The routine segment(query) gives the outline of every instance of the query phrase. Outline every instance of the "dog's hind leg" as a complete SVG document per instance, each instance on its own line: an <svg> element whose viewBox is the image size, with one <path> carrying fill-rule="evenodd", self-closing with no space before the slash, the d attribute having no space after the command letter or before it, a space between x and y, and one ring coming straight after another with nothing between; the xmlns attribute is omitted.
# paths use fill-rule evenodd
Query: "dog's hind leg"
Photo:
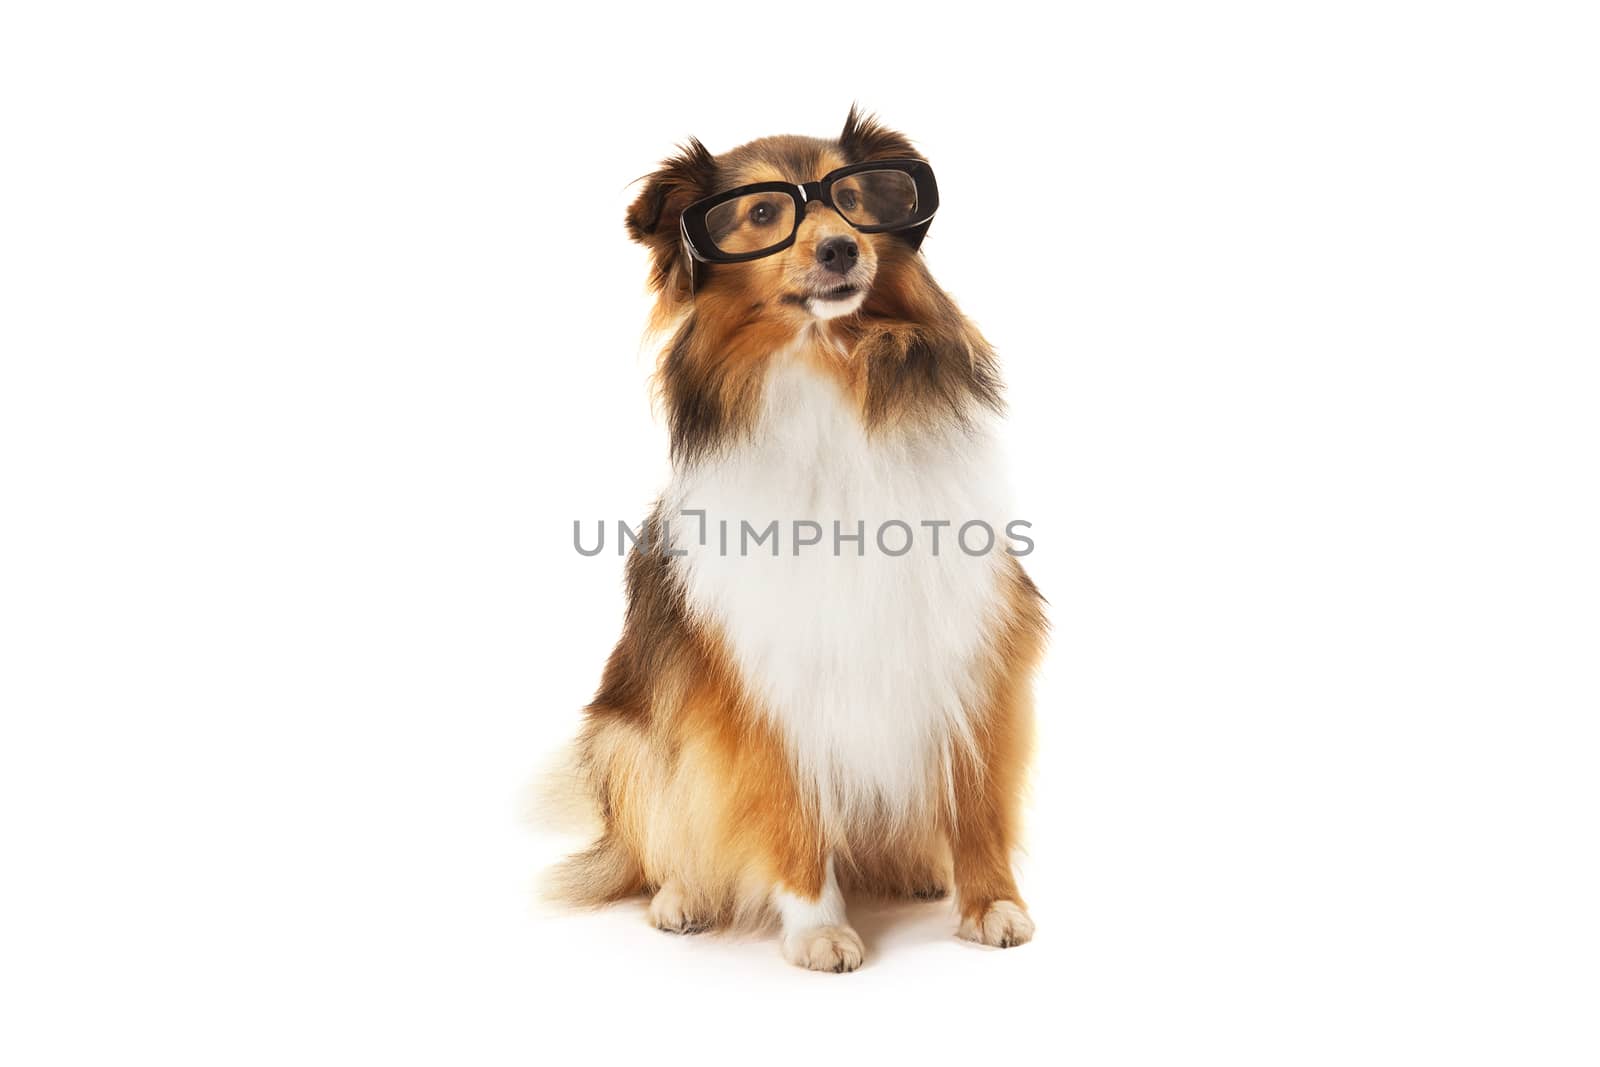
<svg viewBox="0 0 1600 1067"><path fill-rule="evenodd" d="M702 909L696 908L677 880L666 881L655 893L650 904L649 913L652 924L662 931L677 934L695 934L704 932L715 924L709 915L700 914Z"/></svg>

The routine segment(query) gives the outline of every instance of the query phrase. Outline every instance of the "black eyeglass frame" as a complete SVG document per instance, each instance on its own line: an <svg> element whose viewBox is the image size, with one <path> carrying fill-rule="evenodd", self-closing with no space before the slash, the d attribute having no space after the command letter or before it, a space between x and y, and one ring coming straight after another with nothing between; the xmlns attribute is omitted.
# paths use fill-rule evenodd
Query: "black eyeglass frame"
<svg viewBox="0 0 1600 1067"><path fill-rule="evenodd" d="M794 243L809 203L819 201L835 211L858 232L871 233L916 230L908 237L914 249L918 248L939 205L937 187L931 166L925 160L905 158L868 161L839 168L816 181L800 184L776 181L749 184L690 203L680 217L680 234L692 259L707 263L737 263L770 256L789 247ZM794 202L793 228L787 237L772 246L753 252L731 253L718 250L707 226L708 212L720 204L740 197L765 192L785 194ZM914 182L917 209L915 217L907 221L884 225L857 225L834 204L831 191L837 182L858 173L876 170L892 170L907 174Z"/></svg>

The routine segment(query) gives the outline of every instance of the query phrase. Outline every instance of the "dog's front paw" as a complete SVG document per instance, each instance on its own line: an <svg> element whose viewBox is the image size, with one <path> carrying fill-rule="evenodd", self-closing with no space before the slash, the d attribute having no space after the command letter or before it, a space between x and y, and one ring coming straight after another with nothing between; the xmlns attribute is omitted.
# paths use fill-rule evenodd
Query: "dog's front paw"
<svg viewBox="0 0 1600 1067"><path fill-rule="evenodd" d="M992 903L978 913L964 918L959 929L959 934L962 938L990 946L1007 948L1023 944L1031 940L1035 928L1032 920L1021 906L1011 901L1001 900Z"/></svg>
<svg viewBox="0 0 1600 1067"><path fill-rule="evenodd" d="M694 916L686 905L684 894L676 882L669 881L656 892L650 903L649 913L652 924L666 932L681 934L693 934L703 932L711 925L708 920Z"/></svg>
<svg viewBox="0 0 1600 1067"><path fill-rule="evenodd" d="M784 936L782 941L784 956L791 963L814 970L838 973L853 971L860 967L864 957L864 948L859 936L850 926L820 926Z"/></svg>

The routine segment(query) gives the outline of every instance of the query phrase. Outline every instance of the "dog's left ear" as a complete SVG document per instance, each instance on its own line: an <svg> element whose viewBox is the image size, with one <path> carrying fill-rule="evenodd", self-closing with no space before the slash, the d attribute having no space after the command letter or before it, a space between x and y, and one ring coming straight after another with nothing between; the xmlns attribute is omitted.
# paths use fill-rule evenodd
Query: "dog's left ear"
<svg viewBox="0 0 1600 1067"><path fill-rule="evenodd" d="M659 169L647 178L643 190L627 210L625 223L629 237L650 249L652 264L649 286L666 300L687 300L690 295L690 266L680 238L679 217L688 205L712 193L716 180L716 160L699 140L691 138L677 154L663 161Z"/></svg>
<svg viewBox="0 0 1600 1067"><path fill-rule="evenodd" d="M837 142L847 161L852 164L885 159L925 159L906 136L883 125L875 116L861 112L858 105L853 103ZM919 250L931 224L931 219L909 229L897 231L895 235L913 251Z"/></svg>
<svg viewBox="0 0 1600 1067"><path fill-rule="evenodd" d="M905 135L886 127L873 115L862 113L857 105L853 103L838 141L848 162L855 163L875 159L902 158L923 158Z"/></svg>

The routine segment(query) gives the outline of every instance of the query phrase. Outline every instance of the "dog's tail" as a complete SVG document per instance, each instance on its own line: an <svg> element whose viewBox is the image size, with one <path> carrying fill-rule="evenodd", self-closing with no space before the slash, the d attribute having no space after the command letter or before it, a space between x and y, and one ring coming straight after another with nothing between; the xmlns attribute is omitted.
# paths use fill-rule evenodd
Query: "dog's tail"
<svg viewBox="0 0 1600 1067"><path fill-rule="evenodd" d="M642 893L645 888L643 873L633 853L614 835L606 834L587 849L572 855L556 865L547 872L543 888L546 899L575 906L597 906Z"/></svg>
<svg viewBox="0 0 1600 1067"><path fill-rule="evenodd" d="M545 829L597 838L591 846L570 856L547 871L541 883L541 895L552 902L575 906L596 906L641 893L645 887L643 872L631 848L603 823L593 780L576 744L568 746L540 777L530 808L530 820Z"/></svg>

